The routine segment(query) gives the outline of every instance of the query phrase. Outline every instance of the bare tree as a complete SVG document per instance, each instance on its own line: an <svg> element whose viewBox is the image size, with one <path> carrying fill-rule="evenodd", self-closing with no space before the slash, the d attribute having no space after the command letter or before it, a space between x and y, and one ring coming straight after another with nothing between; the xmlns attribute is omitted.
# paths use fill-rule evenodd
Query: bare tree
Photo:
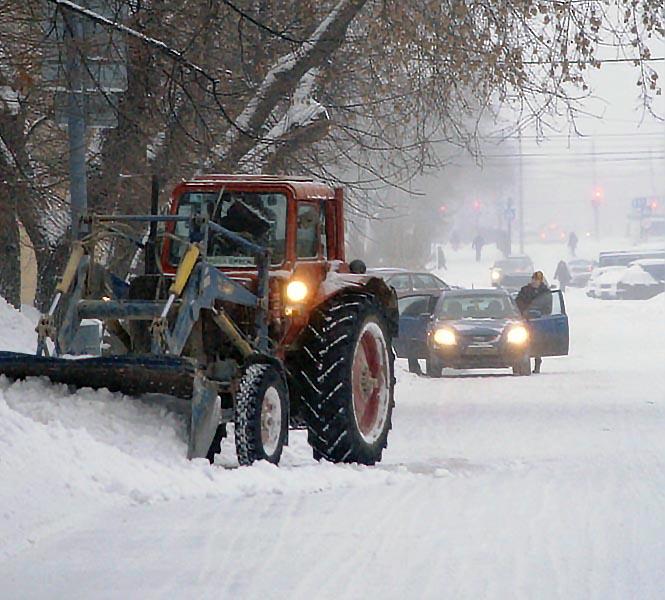
<svg viewBox="0 0 665 600"><path fill-rule="evenodd" d="M149 176L158 174L167 188L176 180L202 170L308 173L352 188L351 207L365 213L389 186L405 189L413 175L441 166L446 160L435 148L442 143L477 155L479 128L507 105L541 127L551 115L564 113L573 120L588 90L585 75L606 60L629 60L637 63L636 79L646 111L659 89L648 43L663 36L663 14L656 0L630 1L457 0L400 2L396 0L326 0L320 1L250 0L134 2L116 0L128 17L122 22L104 20L66 0L0 0L0 9L14 18L0 23L0 141L0 170L7 185L1 197L4 220L24 222L36 249L40 275L40 300L47 298L66 247L67 223L66 132L53 125L53 93L42 79L42 61L52 51L44 34L44 3L78 13L110 29L123 29L127 45L128 88L118 102L118 128L89 134L89 204L92 211L146 211ZM0 293L12 296L17 269L11 225L2 230L14 261L0 280ZM607 44L612 44L615 54L607 58Z"/></svg>

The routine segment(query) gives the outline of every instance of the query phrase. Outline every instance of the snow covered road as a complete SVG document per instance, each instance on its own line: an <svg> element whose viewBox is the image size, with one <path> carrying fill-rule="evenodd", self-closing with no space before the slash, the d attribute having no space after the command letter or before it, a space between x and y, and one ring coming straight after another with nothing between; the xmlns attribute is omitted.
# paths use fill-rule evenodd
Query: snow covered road
<svg viewBox="0 0 665 600"><path fill-rule="evenodd" d="M186 461L183 423L174 416L104 392L81 391L76 394L39 382L12 384L0 381L0 598L474 598L648 599L665 598L665 294L645 302L611 302L588 300L579 289L567 294L571 326L571 357L544 360L543 375L516 379L502 372L452 373L439 381L411 375L400 362L393 431L382 463L373 468L315 463L301 431L296 433L278 469L267 464L235 470L229 443L217 465Z"/></svg>

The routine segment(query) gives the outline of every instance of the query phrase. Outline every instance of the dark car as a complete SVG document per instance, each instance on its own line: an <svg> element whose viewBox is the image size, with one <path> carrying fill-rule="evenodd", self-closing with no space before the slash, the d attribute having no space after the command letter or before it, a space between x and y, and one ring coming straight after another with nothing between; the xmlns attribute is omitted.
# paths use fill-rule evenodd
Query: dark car
<svg viewBox="0 0 665 600"><path fill-rule="evenodd" d="M534 270L534 266L532 260L526 255L512 256L496 261L490 270L491 285L495 287L502 287L508 289L518 289L529 283Z"/></svg>
<svg viewBox="0 0 665 600"><path fill-rule="evenodd" d="M380 277L389 285L394 288L399 298L415 293L430 294L437 294L444 290L450 289L449 285L439 278L431 273L410 271L404 269L394 268L374 268L367 270L367 273Z"/></svg>
<svg viewBox="0 0 665 600"><path fill-rule="evenodd" d="M563 295L559 290L553 290L535 299L525 316L521 315L511 295L504 289L483 290L452 290L443 292L434 306L427 296L414 296L402 299L398 338L393 342L398 356L410 358L425 358L427 375L439 377L444 367L460 369L489 368L512 368L515 375L530 375L530 356L567 356L569 343L569 330Z"/></svg>
<svg viewBox="0 0 665 600"><path fill-rule="evenodd" d="M572 287L585 287L590 279L592 271L597 264L593 261L579 258L570 260L567 264L571 276L571 281L567 284Z"/></svg>

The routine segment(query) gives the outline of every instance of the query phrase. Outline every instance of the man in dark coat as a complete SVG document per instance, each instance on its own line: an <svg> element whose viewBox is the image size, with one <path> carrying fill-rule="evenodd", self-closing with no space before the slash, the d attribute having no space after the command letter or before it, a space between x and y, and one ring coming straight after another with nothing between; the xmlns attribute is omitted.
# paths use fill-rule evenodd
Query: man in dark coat
<svg viewBox="0 0 665 600"><path fill-rule="evenodd" d="M537 271L533 273L530 283L521 288L515 300L518 307L521 313L525 314L535 300L544 294L549 293L549 288L545 282L543 271ZM549 302L543 302L542 314L550 314L552 307L552 300L550 294ZM533 373L540 373L542 362L542 357L535 357Z"/></svg>

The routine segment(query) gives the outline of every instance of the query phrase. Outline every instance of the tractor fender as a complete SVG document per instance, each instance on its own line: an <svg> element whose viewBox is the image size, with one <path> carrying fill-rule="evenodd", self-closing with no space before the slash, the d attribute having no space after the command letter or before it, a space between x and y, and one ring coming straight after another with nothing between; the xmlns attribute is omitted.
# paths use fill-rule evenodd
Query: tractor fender
<svg viewBox="0 0 665 600"><path fill-rule="evenodd" d="M320 290L320 301L324 302L336 296L356 292L365 292L377 298L385 311L391 336L396 337L398 333L399 316L397 295L394 289L385 282L382 278L366 274L341 273L330 271L322 283Z"/></svg>

